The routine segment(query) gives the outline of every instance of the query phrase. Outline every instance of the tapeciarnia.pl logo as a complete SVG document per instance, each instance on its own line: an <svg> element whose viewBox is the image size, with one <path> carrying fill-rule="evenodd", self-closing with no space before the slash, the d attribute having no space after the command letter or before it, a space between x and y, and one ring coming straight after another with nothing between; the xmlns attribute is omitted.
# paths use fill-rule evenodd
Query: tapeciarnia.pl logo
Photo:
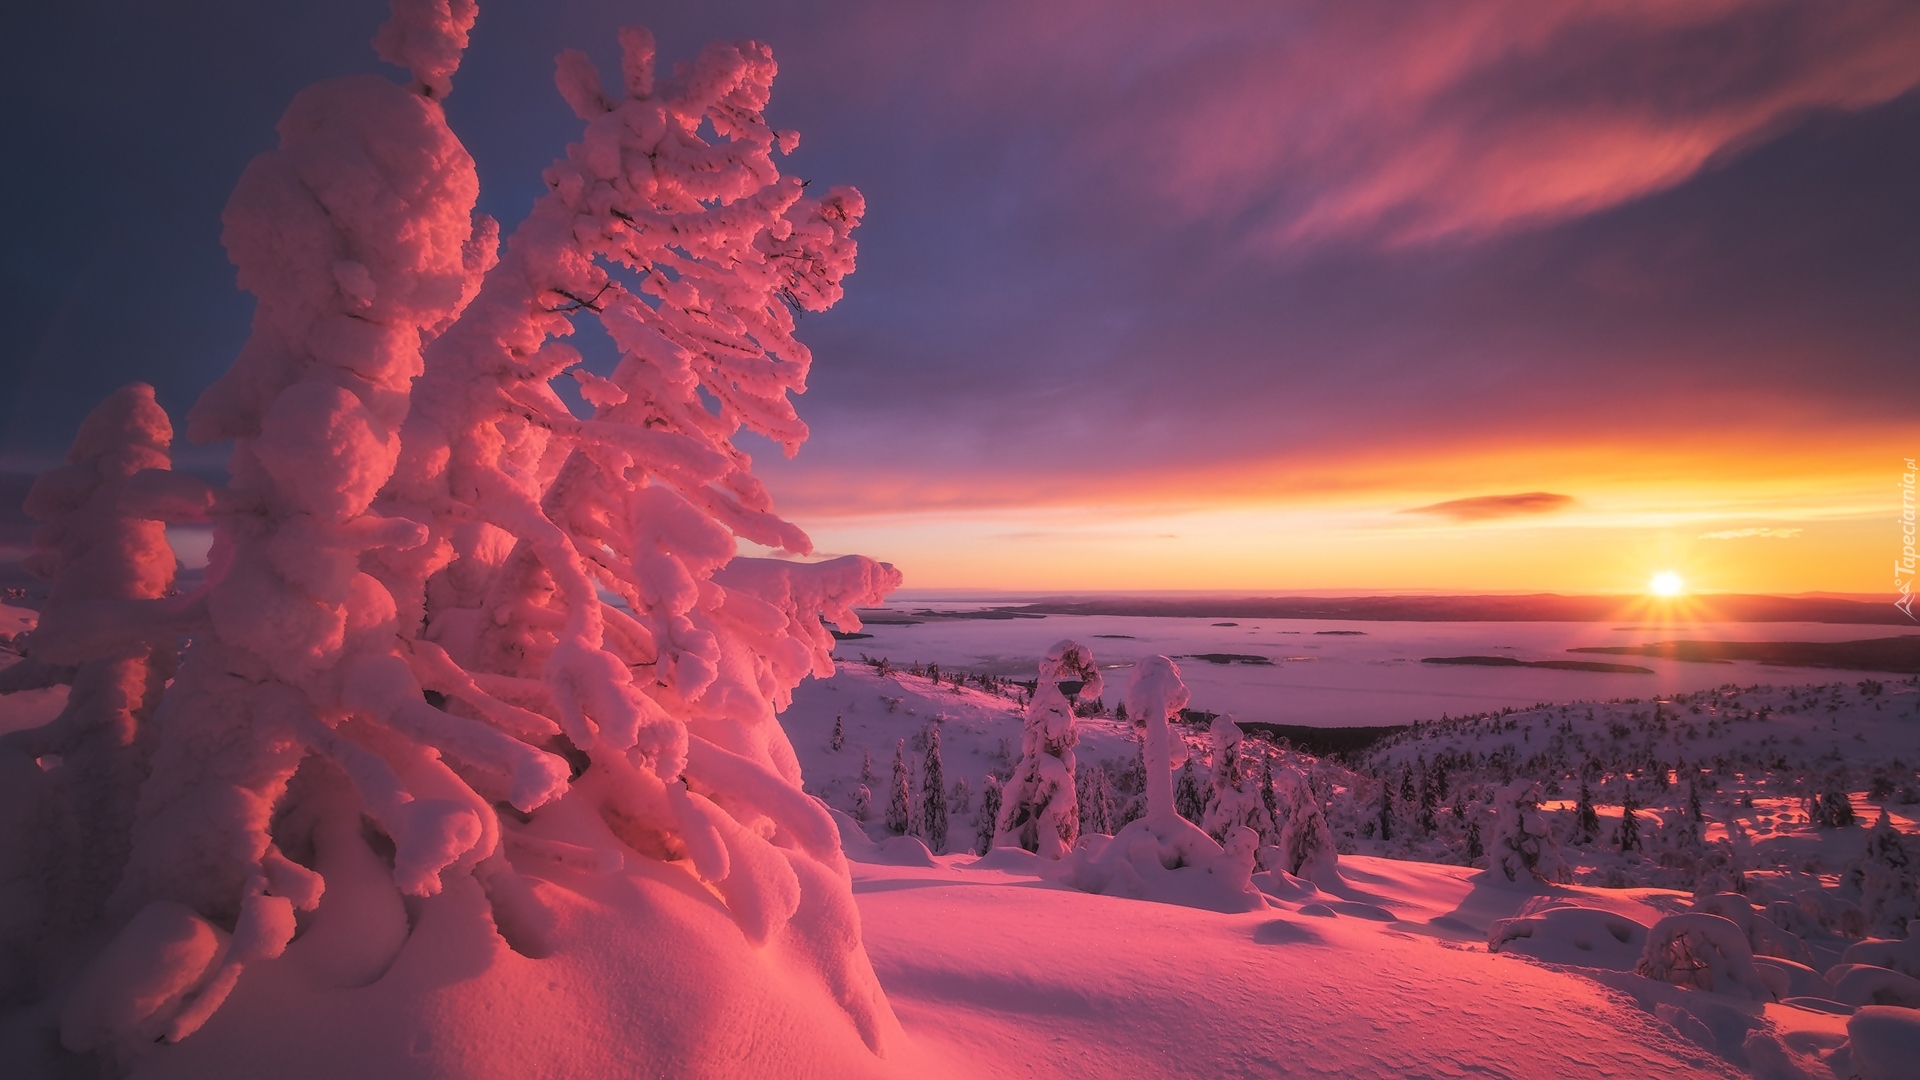
<svg viewBox="0 0 1920 1080"><path fill-rule="evenodd" d="M1894 563L1895 585L1898 596L1894 602L1895 606L1910 618L1920 622L1913 612L1913 588L1916 565L1916 514L1915 495L1916 463L1914 458L1905 458L1901 484L1901 511L1899 522L1901 529L1901 555Z"/></svg>

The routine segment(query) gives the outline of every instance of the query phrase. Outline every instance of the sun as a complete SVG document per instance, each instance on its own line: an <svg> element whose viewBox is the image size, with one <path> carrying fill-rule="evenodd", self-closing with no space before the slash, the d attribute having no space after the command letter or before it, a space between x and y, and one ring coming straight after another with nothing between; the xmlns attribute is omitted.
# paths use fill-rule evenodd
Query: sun
<svg viewBox="0 0 1920 1080"><path fill-rule="evenodd" d="M1654 575L1649 583L1648 589L1651 594L1662 597L1677 597L1684 591L1684 582L1677 573L1670 571L1663 571Z"/></svg>

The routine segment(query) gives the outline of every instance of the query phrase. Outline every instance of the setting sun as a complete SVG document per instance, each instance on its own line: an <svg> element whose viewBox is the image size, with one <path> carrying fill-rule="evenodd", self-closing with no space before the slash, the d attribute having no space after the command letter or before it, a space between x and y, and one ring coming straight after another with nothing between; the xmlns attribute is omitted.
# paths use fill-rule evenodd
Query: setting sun
<svg viewBox="0 0 1920 1080"><path fill-rule="evenodd" d="M1670 571L1656 573L1649 583L1649 591L1654 595L1664 597L1672 597L1680 595L1684 588L1684 583L1678 574Z"/></svg>

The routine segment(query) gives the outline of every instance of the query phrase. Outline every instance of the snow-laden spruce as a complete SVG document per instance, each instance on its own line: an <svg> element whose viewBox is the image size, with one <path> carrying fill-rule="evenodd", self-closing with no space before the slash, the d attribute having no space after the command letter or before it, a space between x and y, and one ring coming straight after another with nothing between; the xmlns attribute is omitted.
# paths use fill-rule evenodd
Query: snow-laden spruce
<svg viewBox="0 0 1920 1080"><path fill-rule="evenodd" d="M1040 661L1036 689L1026 708L1021 757L1004 788L993 845L1020 847L1051 859L1059 859L1072 849L1079 834L1080 816L1076 792L1074 747L1078 741L1072 704L1061 684L1079 683L1074 693L1097 699L1105 683L1090 650L1077 642L1064 639L1051 647Z"/></svg>
<svg viewBox="0 0 1920 1080"><path fill-rule="evenodd" d="M169 471L172 427L148 385L135 383L108 396L84 421L64 464L39 476L29 492L23 509L41 523L23 567L50 584L48 598L21 660L0 674L0 694L68 683L66 706L50 724L0 736L0 1005L14 1004L48 990L65 953L94 931L127 860L137 796L155 742L151 717L177 658L156 611L174 581L175 561L161 521L179 479Z"/></svg>
<svg viewBox="0 0 1920 1080"><path fill-rule="evenodd" d="M1338 850L1319 798L1314 793L1306 775L1296 768L1288 768L1274 776L1278 813L1282 820L1277 848L1263 853L1266 867L1321 884L1333 884L1338 882Z"/></svg>
<svg viewBox="0 0 1920 1080"><path fill-rule="evenodd" d="M189 415L195 441L234 440L230 487L217 494L165 476L166 425L150 398L120 402L129 465L98 468L154 504L112 527L125 552L166 548L156 520L209 520L217 532L204 589L160 605L171 556L112 598L149 600L151 609L50 603L47 660L71 666L138 660L129 648L185 631L194 647L154 713L150 760L139 794L132 835L101 925L107 943L65 993L61 1041L126 1067L161 1054L180 1064L217 1045L258 1054L261 1072L292 1043L195 1033L248 977L278 988L278 1013L242 993L228 1005L264 1023L325 1025L345 1014L287 1004L380 983L395 963L458 968L438 992L537 978L550 1010L595 1009L610 999L678 1021L629 1024L618 1056L642 1072L685 1067L752 1072L756 1053L835 1072L867 1069L896 1025L865 957L836 826L809 796L776 715L802 677L832 672L827 618L845 630L900 581L893 568L855 555L817 564L737 558L736 537L804 556L808 538L777 515L734 436L746 428L795 451L806 435L789 398L803 390L811 356L792 336L796 311L831 307L852 264L861 197L847 188L814 200L773 164L798 141L763 118L775 66L765 45L719 44L657 81L650 34L623 30L621 81L609 92L581 53L561 56L558 84L586 131L546 173L548 190L499 255L495 224L474 214L478 174L441 110L477 12L465 0L398 0L375 45L413 74L410 88L367 74L320 83L297 96L280 123L280 145L249 164L225 211L223 240L257 306L251 338ZM808 1034L775 1049L706 1038L703 1026L758 1016ZM605 375L555 339L596 318L621 353ZM472 930L465 952L415 943L424 925ZM575 416L552 389L557 377L575 379L591 413ZM556 974L515 974L496 942ZM634 952L612 970L578 964L608 948ZM640 978L645 991L589 983Z"/></svg>

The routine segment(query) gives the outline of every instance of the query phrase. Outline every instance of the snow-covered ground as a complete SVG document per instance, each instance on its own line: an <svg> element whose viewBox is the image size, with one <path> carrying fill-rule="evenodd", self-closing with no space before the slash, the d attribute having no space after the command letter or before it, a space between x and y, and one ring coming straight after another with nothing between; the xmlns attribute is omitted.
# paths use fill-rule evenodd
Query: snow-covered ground
<svg viewBox="0 0 1920 1080"><path fill-rule="evenodd" d="M1816 828L1793 787L1818 765L1849 766L1859 778L1920 762L1920 723L1913 684L1863 681L1660 698L1664 731L1651 701L1582 703L1422 726L1351 772L1326 764L1334 820L1350 829L1371 809L1372 775L1447 752L1505 755L1508 741L1538 750L1513 762L1549 773L1566 759L1604 758L1613 742L1707 765L1744 763L1708 801L1741 832L1752 904L1749 924L1766 924L1768 903L1794 898L1770 913L1803 935L1810 967L1778 956L1749 961L1783 992L1758 998L1678 986L1636 974L1651 929L1697 904L1693 889L1644 887L1648 876L1681 874L1650 855L1573 842L1573 799L1551 799L1543 806L1581 883L1509 882L1496 871L1441 862L1449 853L1440 837L1396 844L1347 837L1338 880L1323 889L1267 874L1266 909L1238 914L1086 894L1067 887L1057 866L1011 853L930 855L917 839L889 836L875 811L863 831L843 818L870 954L909 1035L967 1075L1328 1076L1898 1076L1847 1050L1849 1017L1877 1020L1902 991L1839 985L1853 937L1791 914L1820 896L1835 905L1842 869L1861 858L1871 817L1884 804L1896 829L1912 832L1916 808L1859 789L1851 794L1864 820L1847 829ZM1019 705L1008 696L847 664L833 678L804 683L784 718L812 792L846 810L866 761L884 786L898 747L917 782L929 725L940 727L944 776L977 792L1018 753ZM1098 716L1081 720L1080 766L1123 764L1135 755L1131 723ZM1651 796L1640 812L1647 836L1657 838L1679 814ZM965 850L972 818L955 802L948 850ZM1715 822L1702 842L1726 844L1727 825ZM1619 807L1600 807L1604 830L1618 827ZM1393 859L1350 853L1354 848L1396 853ZM1609 873L1638 887L1603 887ZM1722 897L1708 905L1745 917Z"/></svg>

